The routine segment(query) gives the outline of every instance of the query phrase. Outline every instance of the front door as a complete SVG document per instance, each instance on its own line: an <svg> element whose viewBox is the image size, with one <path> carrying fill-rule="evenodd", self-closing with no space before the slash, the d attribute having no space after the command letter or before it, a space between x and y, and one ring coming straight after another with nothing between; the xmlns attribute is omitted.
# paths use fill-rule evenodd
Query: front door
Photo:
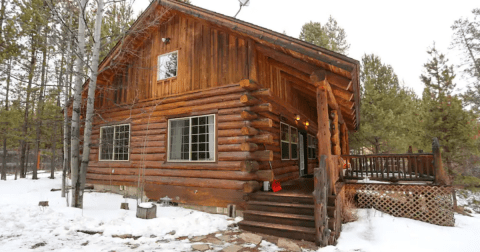
<svg viewBox="0 0 480 252"><path fill-rule="evenodd" d="M304 176L305 174L305 160L304 155L305 157L304 144L304 136L303 134L299 134L299 147L300 145L299 151L300 153L299 158L300 162L299 163L300 173L300 177Z"/></svg>

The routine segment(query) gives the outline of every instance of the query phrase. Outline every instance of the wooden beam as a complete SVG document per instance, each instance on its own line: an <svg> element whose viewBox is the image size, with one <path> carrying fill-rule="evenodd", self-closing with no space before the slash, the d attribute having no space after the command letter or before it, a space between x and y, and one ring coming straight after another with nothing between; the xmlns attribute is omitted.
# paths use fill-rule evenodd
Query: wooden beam
<svg viewBox="0 0 480 252"><path fill-rule="evenodd" d="M336 101L335 95L333 93L332 89L327 80L325 71L314 71L311 75L311 79L317 87L321 85L322 86L326 89L327 93L328 104L332 110L338 110L338 105ZM341 112L338 115L340 123L344 123L344 120Z"/></svg>
<svg viewBox="0 0 480 252"><path fill-rule="evenodd" d="M325 79L318 82L317 93L317 98L318 130L317 136L318 142L318 156L326 155L329 158L331 155L331 146L330 139L331 137L329 124L328 101L328 92L326 87L326 83Z"/></svg>

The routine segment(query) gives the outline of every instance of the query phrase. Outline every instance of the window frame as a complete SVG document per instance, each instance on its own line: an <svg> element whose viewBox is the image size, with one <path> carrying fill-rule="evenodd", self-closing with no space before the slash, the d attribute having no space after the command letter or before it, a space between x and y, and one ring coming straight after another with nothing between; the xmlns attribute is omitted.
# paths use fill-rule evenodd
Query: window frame
<svg viewBox="0 0 480 252"><path fill-rule="evenodd" d="M202 115L189 116L174 118L169 118L167 121L167 135L166 133L167 141L167 149L166 147L167 162L178 163L213 163L217 162L217 131L217 118L216 114L208 114ZM213 134L213 140L214 138L213 147L213 153L214 155L213 160L192 160L192 152L191 148L192 142L192 118L206 117L213 116L214 127ZM189 160L174 160L170 159L170 136L171 122L177 120L184 120L188 118L189 120L189 139L188 143L189 147Z"/></svg>
<svg viewBox="0 0 480 252"><path fill-rule="evenodd" d="M157 82L161 81L164 81L172 78L176 78L178 75L178 62L179 50L175 50L170 52L162 54L161 54L157 56L157 63L156 76L156 80ZM162 79L159 79L158 71L160 66L159 67L158 61L160 57L169 55L175 53L177 54L176 74L175 76L174 76Z"/></svg>
<svg viewBox="0 0 480 252"><path fill-rule="evenodd" d="M121 124L102 126L100 128L100 139L99 144L98 161L109 161L122 162L126 162L130 161L131 151L131 134L132 130L130 122L125 124ZM130 126L129 127L128 142L128 159L126 160L116 160L114 159L115 155L115 139L116 127L124 126L126 125ZM101 159L102 149L102 142L103 128L107 128L109 127L113 127L114 131L113 130L112 159Z"/></svg>
<svg viewBox="0 0 480 252"><path fill-rule="evenodd" d="M286 123L282 122L280 122L280 140L281 160L299 160L299 154L298 156L299 148L299 132L298 128L292 126ZM289 155L288 159L283 158L283 154L282 143L287 143L287 141L283 140L282 139L282 124L287 126L288 128L288 151ZM297 133L297 135L296 139L297 139L296 143L293 143L297 145L297 157L292 159L292 128L296 129Z"/></svg>

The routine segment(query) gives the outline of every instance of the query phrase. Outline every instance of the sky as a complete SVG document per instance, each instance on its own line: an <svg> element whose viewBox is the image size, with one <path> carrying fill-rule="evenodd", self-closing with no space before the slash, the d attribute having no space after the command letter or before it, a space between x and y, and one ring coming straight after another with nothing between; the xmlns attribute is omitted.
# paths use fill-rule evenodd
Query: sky
<svg viewBox="0 0 480 252"><path fill-rule="evenodd" d="M424 86L420 80L424 65L428 60L427 49L435 43L437 50L445 54L452 64L457 65L461 63L462 55L460 51L451 48L451 44L453 32L450 28L454 21L462 17L472 17L471 12L474 8L480 8L480 2L471 0L440 1L426 0L406 0L402 1L362 0L323 1L319 0L250 0L249 6L242 8L237 18L281 33L285 31L290 36L298 38L302 25L310 21L325 23L330 15L337 20L338 24L345 29L347 40L351 45L348 56L359 61L364 54L376 54L381 58L383 63L391 65L401 80L407 86L413 88L418 95L422 93ZM239 8L239 0L190 0L194 5L233 17ZM462 76L458 68L456 82L460 92L464 90L467 82ZM149 0L136 0L135 9L140 10L148 6Z"/></svg>

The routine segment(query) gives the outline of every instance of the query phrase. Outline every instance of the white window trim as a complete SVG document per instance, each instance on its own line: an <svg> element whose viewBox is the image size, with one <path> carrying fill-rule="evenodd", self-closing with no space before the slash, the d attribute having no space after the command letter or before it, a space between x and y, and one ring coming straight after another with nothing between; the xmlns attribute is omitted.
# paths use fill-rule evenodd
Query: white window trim
<svg viewBox="0 0 480 252"><path fill-rule="evenodd" d="M176 50L168 53L162 54L157 56L157 68L156 75L157 75L156 77L157 81L162 81L167 80L172 78L176 78L178 75L178 66L179 52L180 51ZM174 76L162 79L159 79L158 72L158 61L159 57L164 56L171 54L174 54L172 53L177 53L177 60L176 71L176 75Z"/></svg>
<svg viewBox="0 0 480 252"><path fill-rule="evenodd" d="M131 150L131 142L130 144L131 138L131 133L132 131L131 124L119 124L115 125L111 125L105 126L100 127L100 142L98 156L98 160L101 161L109 161L128 162L130 158ZM129 132L128 151L128 159L126 160L116 160L114 159L115 155L115 140L116 126L125 126L123 125L128 125L129 127ZM107 127L113 127L114 129L114 131L113 136L114 136L113 140L113 144L112 159L101 159L102 138L102 129Z"/></svg>
<svg viewBox="0 0 480 252"><path fill-rule="evenodd" d="M217 148L216 134L217 128L216 114L205 114L207 115L191 116L176 118L168 119L167 140L167 162L178 163L212 163L216 162L217 156L216 150ZM191 160L192 156L191 147L191 136L192 128L191 119L194 118L204 117L209 116L213 116L214 127L213 136L214 141L213 146L213 151L214 155L213 160ZM189 125L189 160L171 160L170 157L170 135L171 121L180 120L184 120L188 118L190 120Z"/></svg>
<svg viewBox="0 0 480 252"><path fill-rule="evenodd" d="M280 141L281 143L284 142L289 144L289 148L288 153L289 151L289 157L288 159L284 159L282 154L284 154L281 152L281 160L299 160L299 154L298 156L299 146L299 133L298 128L292 126L288 124L281 122L280 123ZM297 145L297 158L292 158L292 149L291 147L292 143L291 130L293 128L295 128L297 131L297 142L292 144L295 144ZM288 128L289 142L282 140L282 135L281 137L282 132L281 127L282 129L282 124L287 126ZM280 146L282 152L282 147L280 143Z"/></svg>

